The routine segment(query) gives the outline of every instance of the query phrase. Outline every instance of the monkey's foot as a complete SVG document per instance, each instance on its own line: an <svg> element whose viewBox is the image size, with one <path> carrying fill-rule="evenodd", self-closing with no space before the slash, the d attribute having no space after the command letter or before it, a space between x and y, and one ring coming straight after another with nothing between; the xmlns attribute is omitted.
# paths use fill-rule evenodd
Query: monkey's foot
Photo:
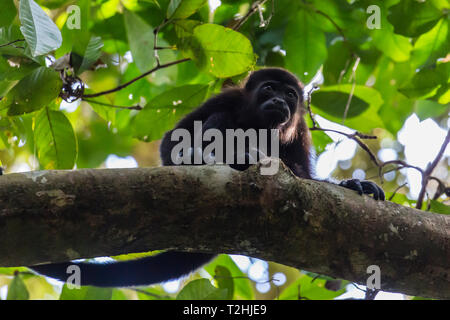
<svg viewBox="0 0 450 320"><path fill-rule="evenodd" d="M374 199L376 200L380 200L384 201L385 199L385 195L383 190L376 184L370 181L364 180L360 181L359 179L351 179L347 180L344 180L339 183L339 185L356 191L361 195L364 194L373 194Z"/></svg>

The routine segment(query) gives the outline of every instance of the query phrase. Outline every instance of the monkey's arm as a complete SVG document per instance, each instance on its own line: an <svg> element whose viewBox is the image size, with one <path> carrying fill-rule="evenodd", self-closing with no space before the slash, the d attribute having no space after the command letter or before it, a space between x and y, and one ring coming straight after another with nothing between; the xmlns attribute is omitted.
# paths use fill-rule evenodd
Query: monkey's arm
<svg viewBox="0 0 450 320"><path fill-rule="evenodd" d="M202 135L208 129L219 129L225 137L225 130L235 128L236 126L238 110L241 108L245 101L245 98L240 91L233 90L229 90L206 101L201 107L185 116L176 126L173 130L168 131L163 138L160 147L160 152L163 165L175 165L171 158L172 149L180 142L176 140L174 141L171 139L173 131L179 129L185 129L191 134L191 147L194 146L193 142L194 134L198 134ZM194 122L201 121L201 132L195 132ZM192 149L190 156L194 157L195 152L199 153L202 150L196 150Z"/></svg>

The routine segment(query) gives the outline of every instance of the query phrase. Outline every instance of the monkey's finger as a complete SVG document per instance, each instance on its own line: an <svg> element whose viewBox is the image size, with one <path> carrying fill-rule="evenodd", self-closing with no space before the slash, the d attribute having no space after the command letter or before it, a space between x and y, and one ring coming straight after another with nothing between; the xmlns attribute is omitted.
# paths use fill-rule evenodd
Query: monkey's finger
<svg viewBox="0 0 450 320"><path fill-rule="evenodd" d="M348 179L350 180L345 180L340 183L339 185L353 190L356 191L361 195L363 194L363 188L359 179Z"/></svg>
<svg viewBox="0 0 450 320"><path fill-rule="evenodd" d="M385 194L383 189L377 185L376 185L378 189L380 197L379 196L379 200L384 201L385 201Z"/></svg>
<svg viewBox="0 0 450 320"><path fill-rule="evenodd" d="M378 186L374 183L370 181L362 181L361 184L363 188L364 193L367 194L373 194L373 196L375 200L379 200L380 198L379 190Z"/></svg>

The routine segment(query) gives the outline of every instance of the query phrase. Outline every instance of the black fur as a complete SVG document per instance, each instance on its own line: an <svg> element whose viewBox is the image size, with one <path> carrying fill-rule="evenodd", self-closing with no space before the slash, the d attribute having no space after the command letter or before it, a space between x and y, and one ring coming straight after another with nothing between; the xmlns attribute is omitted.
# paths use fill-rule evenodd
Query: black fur
<svg viewBox="0 0 450 320"><path fill-rule="evenodd" d="M201 106L181 120L174 129L183 128L194 134L194 120L202 121L202 131L211 128L217 129L224 133L226 129L269 129L276 128L280 130L280 141L279 157L298 177L312 179L312 167L310 159L310 151L311 143L309 131L303 117L306 111L303 102L303 94L302 85L294 75L282 69L274 68L267 68L252 73L244 87L231 88L208 100ZM116 287L125 286L148 285L181 277L195 270L213 259L215 255L210 254L177 252L169 251L152 257L128 261L98 264L90 263L74 263L81 268L81 285L109 286ZM342 186L355 190L361 193L373 193L376 199L384 199L384 193L379 187L370 182L352 179L341 182ZM30 267L39 273L65 281L67 279L66 268L73 263L60 263ZM160 152L163 165L175 165L170 156L172 149L179 141L171 141L172 129L164 137L161 144ZM240 170L245 170L250 165L246 163L240 165L234 164L230 167Z"/></svg>
<svg viewBox="0 0 450 320"><path fill-rule="evenodd" d="M39 273L62 281L66 281L70 275L66 271L69 266L74 265L80 267L80 285L91 285L101 287L121 287L147 285L158 283L179 278L186 275L212 260L214 255L199 253L188 253L184 252L168 251L157 255L128 261L100 263L68 262L33 266L30 268Z"/></svg>

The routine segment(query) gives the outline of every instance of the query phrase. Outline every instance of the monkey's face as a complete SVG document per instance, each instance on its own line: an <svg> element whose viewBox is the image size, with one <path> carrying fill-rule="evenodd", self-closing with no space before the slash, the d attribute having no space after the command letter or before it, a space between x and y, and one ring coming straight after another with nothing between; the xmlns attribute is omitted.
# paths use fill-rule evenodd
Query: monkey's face
<svg viewBox="0 0 450 320"><path fill-rule="evenodd" d="M256 108L257 108L256 112L259 116L261 122L260 123L267 127L273 128L281 126L289 121L296 111L299 100L298 92L294 87L278 81L263 81L255 90L255 96L254 96Z"/></svg>

